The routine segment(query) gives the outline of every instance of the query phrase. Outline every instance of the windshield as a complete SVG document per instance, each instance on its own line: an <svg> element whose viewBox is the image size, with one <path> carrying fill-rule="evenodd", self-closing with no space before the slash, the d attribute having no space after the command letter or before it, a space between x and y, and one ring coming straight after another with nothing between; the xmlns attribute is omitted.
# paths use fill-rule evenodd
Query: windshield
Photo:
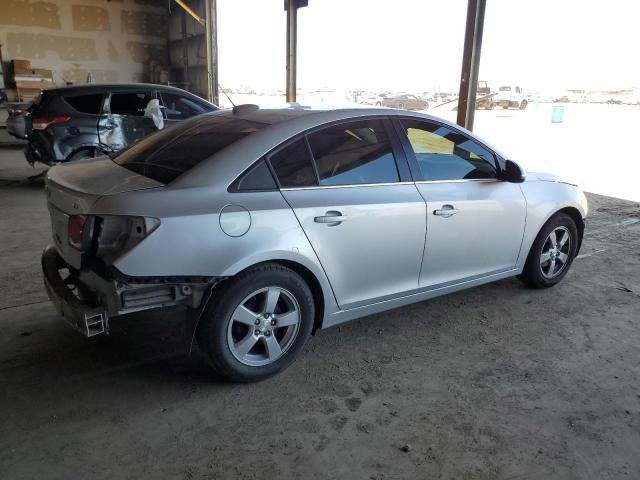
<svg viewBox="0 0 640 480"><path fill-rule="evenodd" d="M207 118L204 122L201 118L193 121L186 121L174 127L163 130L144 139L112 157L114 162L130 170L162 183L167 184L213 155L241 139L263 128L269 124L246 120L227 115L221 115Z"/></svg>

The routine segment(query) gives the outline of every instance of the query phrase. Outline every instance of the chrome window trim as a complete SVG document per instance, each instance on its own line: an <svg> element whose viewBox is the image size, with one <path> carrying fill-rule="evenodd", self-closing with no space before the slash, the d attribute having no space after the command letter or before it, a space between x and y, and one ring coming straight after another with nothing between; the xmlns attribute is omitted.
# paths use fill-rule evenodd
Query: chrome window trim
<svg viewBox="0 0 640 480"><path fill-rule="evenodd" d="M416 183L412 181L407 181L405 182L396 182L360 184L334 185L319 185L300 187L290 187L280 188L280 191L287 191L308 190L329 189L346 188L369 187L389 186L406 185L413 185Z"/></svg>
<svg viewBox="0 0 640 480"><path fill-rule="evenodd" d="M415 182L415 184L428 184L451 183L463 183L469 182L492 183L502 182L498 179L452 179L450 180L420 180Z"/></svg>

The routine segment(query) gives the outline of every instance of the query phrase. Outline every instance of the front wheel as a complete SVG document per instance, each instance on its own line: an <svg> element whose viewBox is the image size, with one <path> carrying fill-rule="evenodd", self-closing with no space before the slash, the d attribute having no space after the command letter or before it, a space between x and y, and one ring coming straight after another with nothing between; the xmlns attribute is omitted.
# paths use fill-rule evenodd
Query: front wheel
<svg viewBox="0 0 640 480"><path fill-rule="evenodd" d="M315 311L312 293L306 283L296 272L277 264L264 264L248 270L233 278L216 293L203 313L197 333L198 342L214 369L227 379L237 382L249 382L262 380L274 375L288 367L303 348L311 333Z"/></svg>
<svg viewBox="0 0 640 480"><path fill-rule="evenodd" d="M535 288L549 288L560 282L567 273L576 255L578 242L578 232L574 220L569 216L563 213L556 213L543 227L536 238L529 253L521 278L528 286Z"/></svg>

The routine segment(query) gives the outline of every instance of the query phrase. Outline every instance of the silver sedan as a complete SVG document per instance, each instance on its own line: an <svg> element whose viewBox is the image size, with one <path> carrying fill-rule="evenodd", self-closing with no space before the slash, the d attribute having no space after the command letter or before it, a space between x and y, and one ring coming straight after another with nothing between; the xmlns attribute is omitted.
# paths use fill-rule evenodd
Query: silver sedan
<svg viewBox="0 0 640 480"><path fill-rule="evenodd" d="M216 370L233 381L255 381L274 375L290 365L314 330L515 275L534 288L552 287L566 275L582 241L588 204L580 188L550 175L527 172L473 134L441 119L418 113L375 108L324 110L296 107L266 110L247 105L198 117L148 137L112 158L105 158L49 169L46 188L54 241L41 257L47 291L63 318L88 337L109 331L109 318L138 311L179 305L186 306L193 336Z"/></svg>

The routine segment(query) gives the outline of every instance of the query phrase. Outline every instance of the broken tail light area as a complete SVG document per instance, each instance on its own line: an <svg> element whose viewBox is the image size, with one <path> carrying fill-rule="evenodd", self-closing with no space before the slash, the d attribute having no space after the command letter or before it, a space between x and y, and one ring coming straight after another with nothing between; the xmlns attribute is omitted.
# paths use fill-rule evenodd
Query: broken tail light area
<svg viewBox="0 0 640 480"><path fill-rule="evenodd" d="M114 260L134 247L155 230L160 224L160 220L156 218L129 216L107 215L87 215L78 214L68 216L68 244L77 250L89 253L100 259L107 265L111 264Z"/></svg>
<svg viewBox="0 0 640 480"><path fill-rule="evenodd" d="M69 245L78 250L83 251L89 240L90 234L93 224L93 217L85 215L75 214L77 215L69 215L67 236Z"/></svg>
<svg viewBox="0 0 640 480"><path fill-rule="evenodd" d="M100 215L95 217L96 221L92 243L92 252L96 258L100 259L105 266L109 266L118 258L132 249L160 226L160 219L149 217L110 215Z"/></svg>
<svg viewBox="0 0 640 480"><path fill-rule="evenodd" d="M32 120L32 126L33 130L39 130L43 131L54 125L61 124L68 122L72 118L69 116L40 116L42 117L37 117Z"/></svg>

